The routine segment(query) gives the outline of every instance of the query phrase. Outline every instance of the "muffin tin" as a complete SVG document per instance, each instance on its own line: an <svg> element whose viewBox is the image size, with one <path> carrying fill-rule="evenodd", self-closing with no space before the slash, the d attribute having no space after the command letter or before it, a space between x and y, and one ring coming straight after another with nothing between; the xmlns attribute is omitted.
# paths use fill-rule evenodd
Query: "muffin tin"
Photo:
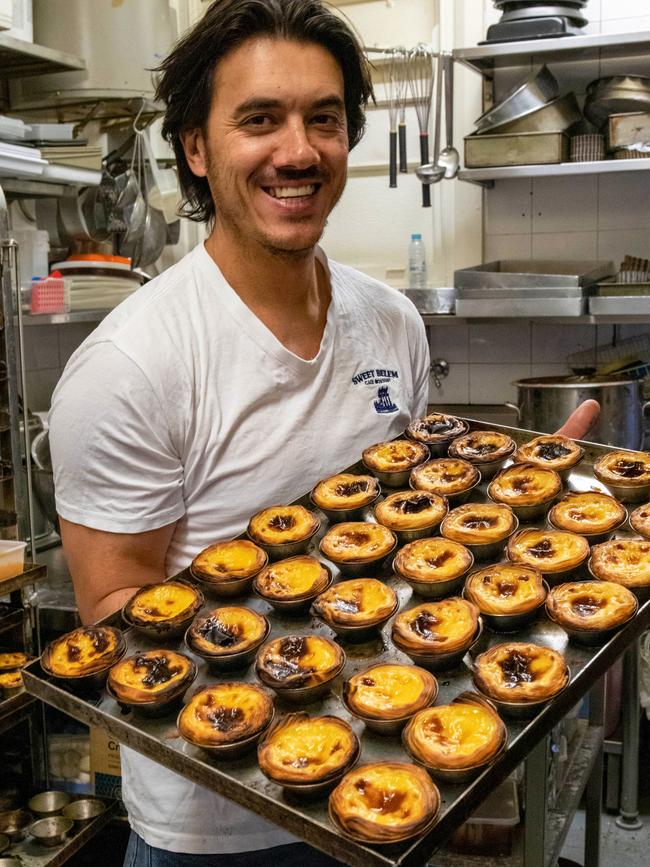
<svg viewBox="0 0 650 867"><path fill-rule="evenodd" d="M504 718L508 732L508 747L475 778L462 784L440 781L441 806L437 818L421 837L387 848L349 840L329 818L327 798L303 801L283 796L282 787L269 781L261 772L254 752L230 762L210 757L178 736L175 712L157 720L126 713L104 690L87 696L73 694L43 671L37 659L26 667L25 684L33 694L82 721L103 727L116 739L203 786L220 793L291 832L344 863L368 867L426 864L432 853L499 782L521 762L549 729L561 719L607 670L629 644L650 625L650 601L598 650L570 642L565 631L545 615L543 607L532 622L507 635L507 639L549 645L563 653L571 672L571 680L564 690L530 719ZM409 658L395 648L390 639L392 619L364 644L336 638L330 627L317 618L274 610L264 601L251 593L232 601L267 615L271 625L269 639L289 634L314 634L338 640L346 653L346 665L325 696L300 708L312 714L332 714L350 722L361 743L360 764L379 761L411 761L398 736L373 733L347 711L341 698L344 680L378 662L410 663ZM465 690L473 690L470 653L457 668L436 674L440 691L435 704L448 704ZM606 490L592 475L593 461L611 449L584 442L585 460L576 467L565 482L565 490ZM185 700L201 686L221 681L240 680L258 683L253 665L234 673L214 673L197 657L198 675ZM390 570L392 556L382 568L381 577L397 594L400 611L426 600ZM151 640L130 630L125 632L128 653L157 647ZM472 652L476 654L506 639L485 627ZM500 426L489 427L510 435L519 446L538 434ZM320 530L312 540L309 552L322 559L317 543L329 526L323 515ZM276 716L295 711L295 705L275 697ZM487 502L485 481L471 492L470 501ZM340 471L367 472L360 462ZM313 508L307 493L294 502ZM487 428L485 424L468 420L470 430ZM187 653L181 642L175 641L165 645ZM189 569L174 577L192 581ZM372 505L364 511L365 520L372 520ZM338 568L330 563L335 580L340 580ZM629 538L627 527L616 535ZM214 601L208 601L202 612L214 606Z"/></svg>

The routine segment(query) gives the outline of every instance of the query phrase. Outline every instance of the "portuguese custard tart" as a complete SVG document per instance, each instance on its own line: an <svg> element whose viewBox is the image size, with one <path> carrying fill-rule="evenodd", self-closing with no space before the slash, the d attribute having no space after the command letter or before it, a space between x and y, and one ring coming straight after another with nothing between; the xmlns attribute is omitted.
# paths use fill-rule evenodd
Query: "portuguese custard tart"
<svg viewBox="0 0 650 867"><path fill-rule="evenodd" d="M472 603L459 597L451 597L422 604L402 612L395 619L392 629L392 641L398 648L408 654L412 653L428 655L446 654L461 650L466 650L474 640L477 634L479 609Z"/></svg>
<svg viewBox="0 0 650 867"><path fill-rule="evenodd" d="M494 759L503 747L507 737L505 725L493 708L475 693L465 692L450 704L431 707L418 712L408 723L403 734L403 742L413 758L424 765L434 774L439 773L442 778L448 777L452 781L459 771L478 770Z"/></svg>
<svg viewBox="0 0 650 867"><path fill-rule="evenodd" d="M393 762L364 764L348 772L330 796L329 804L331 820L348 836L360 842L385 844L402 841L423 833L434 821L440 806L440 794L425 770L413 764Z"/></svg>
<svg viewBox="0 0 650 867"><path fill-rule="evenodd" d="M0 693L4 698L8 698L22 689L23 685L22 671L17 670L15 671L5 671L0 674Z"/></svg>
<svg viewBox="0 0 650 867"><path fill-rule="evenodd" d="M250 520L248 526L248 534L253 541L261 545L271 555L289 556L290 553L303 553L309 542L320 526L320 520L315 514L304 507L299 505L278 505L269 507L255 514Z"/></svg>
<svg viewBox="0 0 650 867"><path fill-rule="evenodd" d="M509 467L499 472L488 485L488 495L493 501L510 506L520 520L531 520L545 513L547 505L556 498L562 487L560 476L553 470L543 468L531 463L521 463Z"/></svg>
<svg viewBox="0 0 650 867"><path fill-rule="evenodd" d="M279 561L265 567L256 577L253 582L253 588L257 594L279 609L296 609L309 602L316 596L321 593L331 584L332 578L330 570L317 560L309 555L300 555Z"/></svg>
<svg viewBox="0 0 650 867"><path fill-rule="evenodd" d="M380 487L376 477L369 475L357 475L349 473L342 473L330 477L318 483L314 488L311 494L312 502L326 513L330 519L337 518L336 512L342 512L346 513L350 511L359 512L377 498L380 492Z"/></svg>
<svg viewBox="0 0 650 867"><path fill-rule="evenodd" d="M518 447L512 459L517 463L532 463L545 468L553 470L559 473L565 473L576 465L583 459L584 449L571 439L559 434L551 434L537 437Z"/></svg>
<svg viewBox="0 0 650 867"><path fill-rule="evenodd" d="M494 700L509 703L528 703L544 701L553 697L565 687L569 679L569 672L563 656L553 649L529 643L517 642L509 642L497 645L478 656L474 662L474 680L480 691Z"/></svg>
<svg viewBox="0 0 650 867"><path fill-rule="evenodd" d="M599 536L613 532L624 523L627 517L626 509L614 498L604 493L593 491L585 492L572 492L568 494L550 510L548 517L549 522L553 527L589 537Z"/></svg>
<svg viewBox="0 0 650 867"><path fill-rule="evenodd" d="M454 588L473 565L474 557L468 549L459 543L440 537L433 537L417 540L406 545L398 551L393 564L395 572L411 584L420 595L433 596L443 595Z"/></svg>
<svg viewBox="0 0 650 867"><path fill-rule="evenodd" d="M650 492L650 454L642 451L622 451L616 450L607 453L599 458L594 465L593 471L596 478L608 487L615 496L624 501L632 502L644 500Z"/></svg>
<svg viewBox="0 0 650 867"><path fill-rule="evenodd" d="M360 574L370 564L380 565L383 560L396 546L397 540L392 531L380 524L364 522L343 522L331 527L320 542L321 553L349 574L356 571Z"/></svg>
<svg viewBox="0 0 650 867"><path fill-rule="evenodd" d="M190 650L208 661L217 663L231 660L235 656L239 657L242 664L251 659L254 652L266 638L270 628L266 617L248 608L233 606L216 608L195 620L186 633L186 643ZM240 658L242 654L248 654L245 659Z"/></svg>
<svg viewBox="0 0 650 867"><path fill-rule="evenodd" d="M355 675L344 683L343 696L347 707L355 715L365 720L377 720L381 721L398 720L403 721L434 702L438 693L438 686L435 677L429 672L414 665L386 664L377 664Z"/></svg>
<svg viewBox="0 0 650 867"><path fill-rule="evenodd" d="M184 655L167 649L157 649L135 653L112 666L108 675L107 688L119 703L141 708L148 706L166 706L170 702L181 697L196 677L197 669L193 661Z"/></svg>
<svg viewBox="0 0 650 867"><path fill-rule="evenodd" d="M472 573L466 581L464 593L465 597L476 605L482 614L511 616L533 612L544 603L547 593L539 571L531 567L508 563L499 563Z"/></svg>
<svg viewBox="0 0 650 867"><path fill-rule="evenodd" d="M268 554L250 540L237 539L217 543L205 549L193 559L190 569L192 575L207 589L222 595L234 595L238 593L244 593L248 590L253 577L268 563Z"/></svg>
<svg viewBox="0 0 650 867"><path fill-rule="evenodd" d="M599 580L614 582L634 590L650 590L650 541L644 540L627 540L615 539L593 546L589 566L592 575Z"/></svg>
<svg viewBox="0 0 650 867"><path fill-rule="evenodd" d="M546 602L546 607L550 617L562 626L574 630L614 630L622 625L635 615L638 608L638 601L632 592L622 585L606 581L585 581L562 584L552 589Z"/></svg>
<svg viewBox="0 0 650 867"><path fill-rule="evenodd" d="M78 628L56 639L47 646L42 658L42 666L46 672L55 676L72 680L107 673L108 669L119 660L125 651L125 643L122 634L118 629L108 626L89 626Z"/></svg>
<svg viewBox="0 0 650 867"><path fill-rule="evenodd" d="M228 682L204 687L195 693L180 713L178 719L178 728L182 737L193 745L230 754L245 743L251 746L267 728L274 715L273 703L269 695L257 685L243 682Z"/></svg>
<svg viewBox="0 0 650 867"><path fill-rule="evenodd" d="M556 579L580 568L586 561L589 556L589 543L583 536L566 531L538 529L531 529L520 530L509 540L507 548L508 558L513 562L533 567L550 579Z"/></svg>
<svg viewBox="0 0 650 867"><path fill-rule="evenodd" d="M375 507L375 517L377 522L397 533L406 534L410 531L417 531L420 536L425 532L432 534L447 513L448 508L446 500L437 494L413 490L397 492L389 495Z"/></svg>
<svg viewBox="0 0 650 867"><path fill-rule="evenodd" d="M345 653L334 641L315 635L286 635L267 642L258 653L256 663L256 671L261 682L287 697L299 699L305 695L304 691L309 690L310 697L315 697L319 693L327 691L328 684L340 673L345 663Z"/></svg>
<svg viewBox="0 0 650 867"><path fill-rule="evenodd" d="M359 741L348 723L335 716L322 716L310 717L306 712L297 712L285 716L268 729L258 747L258 763L263 773L273 781L283 786L312 786L316 784L330 782L339 777L356 762L359 752Z"/></svg>
<svg viewBox="0 0 650 867"><path fill-rule="evenodd" d="M489 478L499 469L500 463L505 461L516 450L516 445L512 438L500 432L487 430L477 430L466 434L453 441L449 447L449 456L466 460L473 464L478 465L484 479Z"/></svg>
<svg viewBox="0 0 650 867"><path fill-rule="evenodd" d="M27 654L21 651L4 651L0 653L0 673L17 670L25 666L29 662L29 658Z"/></svg>
<svg viewBox="0 0 650 867"><path fill-rule="evenodd" d="M414 440L424 443L428 446L432 455L440 455L445 453L447 447L452 440L465 434L468 430L468 424L459 418L441 413L431 413L424 417L413 420L406 429L407 436Z"/></svg>
<svg viewBox="0 0 650 867"><path fill-rule="evenodd" d="M468 546L474 555L481 558L488 558L498 553L503 547L505 542L517 528L518 524L517 518L509 506L497 503L467 503L452 509L441 524L441 534L446 538Z"/></svg>
<svg viewBox="0 0 650 867"><path fill-rule="evenodd" d="M182 634L204 603L203 594L196 588L186 582L176 580L143 586L128 600L123 608L122 614L127 623L150 635L161 638Z"/></svg>
<svg viewBox="0 0 650 867"><path fill-rule="evenodd" d="M312 607L314 612L319 616L335 631L345 635L347 631L346 627L353 629L380 627L394 613L398 606L398 600L394 591L381 581L371 578L359 578L340 582L330 587L315 600Z"/></svg>
<svg viewBox="0 0 650 867"><path fill-rule="evenodd" d="M430 455L428 447L421 443L406 439L400 439L374 444L363 451L362 458L363 464L375 474L381 482L389 486L398 487L407 482L410 472L413 468L429 459Z"/></svg>
<svg viewBox="0 0 650 867"><path fill-rule="evenodd" d="M650 539L650 503L647 503L638 507L630 514L629 522L632 529L637 533L645 538Z"/></svg>
<svg viewBox="0 0 650 867"><path fill-rule="evenodd" d="M446 497L451 500L459 500L469 495L470 491L480 482L481 475L478 469L467 461L456 458L447 457L431 460L415 468L410 475L410 485L413 489L437 494Z"/></svg>

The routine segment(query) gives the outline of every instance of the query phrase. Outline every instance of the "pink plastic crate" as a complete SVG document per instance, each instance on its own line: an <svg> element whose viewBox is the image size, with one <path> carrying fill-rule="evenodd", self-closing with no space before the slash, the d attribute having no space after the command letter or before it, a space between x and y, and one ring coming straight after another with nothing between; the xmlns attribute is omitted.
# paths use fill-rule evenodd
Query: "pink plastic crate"
<svg viewBox="0 0 650 867"><path fill-rule="evenodd" d="M30 309L32 314L64 313L70 311L70 296L69 281L64 278L56 278L52 277L33 281L31 285L31 296Z"/></svg>

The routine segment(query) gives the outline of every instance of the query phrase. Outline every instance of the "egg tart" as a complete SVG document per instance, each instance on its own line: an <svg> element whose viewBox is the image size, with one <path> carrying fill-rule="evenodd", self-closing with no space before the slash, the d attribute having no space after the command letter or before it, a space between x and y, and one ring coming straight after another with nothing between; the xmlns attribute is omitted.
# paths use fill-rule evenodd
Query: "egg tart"
<svg viewBox="0 0 650 867"><path fill-rule="evenodd" d="M300 700L307 697L314 698L328 691L329 684L341 671L345 663L345 653L334 641L315 635L286 635L267 642L258 653L256 663L256 673L261 681L286 698Z"/></svg>
<svg viewBox="0 0 650 867"><path fill-rule="evenodd" d="M601 541L626 522L627 511L616 499L604 493L593 491L585 492L572 492L568 494L550 510L548 517L549 522L553 527L586 536L591 542Z"/></svg>
<svg viewBox="0 0 650 867"><path fill-rule="evenodd" d="M320 520L314 513L299 505L275 505L267 508L257 513L250 519L247 530L249 537L263 548L272 558L277 559L303 553L307 550L310 541L319 528Z"/></svg>
<svg viewBox="0 0 650 867"><path fill-rule="evenodd" d="M650 593L650 540L627 540L615 539L594 546L591 551L591 557L589 563L590 572L597 580L610 581L622 585L638 593L645 594Z"/></svg>
<svg viewBox="0 0 650 867"><path fill-rule="evenodd" d="M338 565L342 572L352 575L359 575L373 567L379 568L385 558L396 548L397 540L392 531L380 524L364 522L344 522L331 527L320 542L320 549L323 555Z"/></svg>
<svg viewBox="0 0 650 867"><path fill-rule="evenodd" d="M185 641L190 650L207 661L216 669L224 669L245 665L252 660L256 650L267 637L270 628L266 617L248 608L231 606L217 608L196 619L187 631Z"/></svg>
<svg viewBox="0 0 650 867"><path fill-rule="evenodd" d="M428 446L432 456L437 456L445 454L450 441L467 433L469 426L466 422L456 417L441 413L431 413L424 417L413 420L406 429L406 433L409 438L424 443Z"/></svg>
<svg viewBox="0 0 650 867"><path fill-rule="evenodd" d="M407 483L411 470L428 459L430 455L428 447L421 443L406 439L400 439L374 444L363 451L362 458L363 464L375 474L382 484L393 487L400 487Z"/></svg>
<svg viewBox="0 0 650 867"><path fill-rule="evenodd" d="M267 565L256 577L253 582L253 590L275 608L282 611L300 611L306 609L314 598L325 590L333 582L330 570L315 558L308 555L299 555Z"/></svg>
<svg viewBox="0 0 650 867"><path fill-rule="evenodd" d="M268 563L268 554L251 541L242 538L217 543L206 548L195 557L190 568L191 574L207 592L220 596L242 595L249 591L253 577Z"/></svg>
<svg viewBox="0 0 650 867"><path fill-rule="evenodd" d="M459 587L465 575L474 564L474 557L468 549L459 543L438 537L417 540L406 545L398 551L393 564L394 571L410 584L419 595L437 597L446 595Z"/></svg>
<svg viewBox="0 0 650 867"><path fill-rule="evenodd" d="M387 844L402 841L423 834L434 821L440 808L440 795L426 771L412 764L395 762L365 764L347 773L330 796L329 805L331 819L346 835L360 842Z"/></svg>
<svg viewBox="0 0 650 867"><path fill-rule="evenodd" d="M0 654L0 673L17 670L27 665L30 659L28 655L21 651L2 651Z"/></svg>
<svg viewBox="0 0 650 867"><path fill-rule="evenodd" d="M181 698L196 676L197 668L194 662L185 655L166 649L137 652L115 664L110 670L107 683L107 689L119 703L139 709L157 713L165 713L172 703Z"/></svg>
<svg viewBox="0 0 650 867"><path fill-rule="evenodd" d="M509 467L499 472L488 485L488 495L493 501L509 505L520 520L531 521L546 513L546 509L561 491L562 483L560 477L555 471L543 468L531 463L521 463Z"/></svg>
<svg viewBox="0 0 650 867"><path fill-rule="evenodd" d="M68 680L71 685L76 685L80 688L92 687L99 688L105 680L109 669L125 654L126 646L122 634L118 629L108 626L88 626L78 628L56 639L47 646L41 660L42 668L50 675Z"/></svg>
<svg viewBox="0 0 650 867"><path fill-rule="evenodd" d="M450 782L466 781L479 772L501 752L507 740L507 733L504 723L491 705L476 693L464 692L450 704L427 708L417 713L408 723L403 734L404 745L413 758L424 765L435 776Z"/></svg>
<svg viewBox="0 0 650 867"><path fill-rule="evenodd" d="M406 720L418 711L434 703L438 693L438 685L434 676L424 669L411 665L387 664L377 664L355 675L344 683L343 698L347 708L351 713L365 721L368 727L380 733L393 734L400 730ZM381 726L389 722L402 723L398 726Z"/></svg>
<svg viewBox="0 0 650 867"><path fill-rule="evenodd" d="M123 619L129 624L145 634L158 639L177 636L183 633L204 603L204 596L198 589L183 581L174 580L162 583L147 585L141 588L127 601L122 610Z"/></svg>
<svg viewBox="0 0 650 867"><path fill-rule="evenodd" d="M474 663L474 681L481 691L494 701L515 704L527 704L545 701L557 695L568 683L569 673L565 660L561 654L550 648L522 642L510 642L494 646L477 657Z"/></svg>
<svg viewBox="0 0 650 867"><path fill-rule="evenodd" d="M298 793L305 787L311 792L318 794L326 790L328 782L332 786L357 760L360 748L358 739L348 723L335 716L320 716L310 717L306 712L290 713L268 729L258 747L258 763L262 771L269 779Z"/></svg>
<svg viewBox="0 0 650 867"><path fill-rule="evenodd" d="M351 520L361 517L361 513L364 508L376 500L380 492L380 487L376 477L369 475L359 475L348 473L340 473L319 482L312 491L311 499L314 504L323 511L331 522L342 520Z"/></svg>
<svg viewBox="0 0 650 867"><path fill-rule="evenodd" d="M443 537L466 545L475 556L483 559L495 556L502 550L506 541L518 527L518 521L511 508L506 505L495 503L471 503L458 506L449 512L441 526L441 533Z"/></svg>
<svg viewBox="0 0 650 867"><path fill-rule="evenodd" d="M516 448L516 444L512 438L501 432L486 430L477 430L466 434L454 440L449 447L449 456L466 460L478 467L484 479L491 478L498 470L506 459L512 455Z"/></svg>
<svg viewBox="0 0 650 867"><path fill-rule="evenodd" d="M356 633L365 638L369 630L377 629L387 621L398 608L398 600L394 591L381 581L371 578L360 578L340 582L328 589L315 600L312 607L313 612L323 619L340 636L354 637Z"/></svg>
<svg viewBox="0 0 650 867"><path fill-rule="evenodd" d="M508 542L507 550L508 558L513 562L527 565L539 570L546 579L556 584L561 579L580 572L589 555L589 543L583 536L566 531L538 529L519 530Z"/></svg>
<svg viewBox="0 0 650 867"><path fill-rule="evenodd" d="M516 628L532 619L540 606L544 604L547 593L540 572L534 568L517 564L499 563L480 570L471 574L465 584L464 596L476 605L490 626L497 629Z"/></svg>
<svg viewBox="0 0 650 867"><path fill-rule="evenodd" d="M257 685L241 682L227 682L204 687L196 692L179 714L177 723L180 734L188 742L211 752L217 757L233 758L253 747L272 721L274 713L273 703L269 695Z"/></svg>
<svg viewBox="0 0 650 867"><path fill-rule="evenodd" d="M474 604L459 597L452 597L422 604L402 612L396 618L393 624L392 635L393 642L402 650L408 652L443 654L462 649L467 649L477 634L479 610Z"/></svg>
<svg viewBox="0 0 650 867"><path fill-rule="evenodd" d="M630 515L629 522L632 529L637 533L645 538L650 539L650 503L645 503L647 504L637 507Z"/></svg>
<svg viewBox="0 0 650 867"><path fill-rule="evenodd" d="M437 494L457 503L463 501L468 497L471 491L481 481L481 475L478 469L467 461L456 458L447 457L428 461L411 471L409 483L414 490L424 491Z"/></svg>
<svg viewBox="0 0 650 867"><path fill-rule="evenodd" d="M389 528L397 534L400 541L405 542L427 535L433 535L440 523L447 513L448 508L446 500L437 494L413 490L397 492L389 495L375 507L375 517L377 522Z"/></svg>
<svg viewBox="0 0 650 867"><path fill-rule="evenodd" d="M638 609L638 601L634 594L622 585L606 581L585 581L562 584L552 589L546 602L546 606L549 616L567 630L570 636L580 639L594 637L589 643L598 643L607 639L610 633L616 630L633 617Z"/></svg>
<svg viewBox="0 0 650 867"><path fill-rule="evenodd" d="M0 695L4 698L8 698L22 690L23 684L22 671L18 670L13 671L3 671L0 675Z"/></svg>
<svg viewBox="0 0 650 867"><path fill-rule="evenodd" d="M630 451L616 450L607 453L599 458L594 465L593 472L597 479L607 486L613 495L625 502L639 502L645 500L650 492L650 453L641 451Z"/></svg>
<svg viewBox="0 0 650 867"><path fill-rule="evenodd" d="M553 470L564 476L584 458L584 449L571 439L559 434L551 434L539 436L518 447L514 454L513 459L516 463L532 463L545 468Z"/></svg>

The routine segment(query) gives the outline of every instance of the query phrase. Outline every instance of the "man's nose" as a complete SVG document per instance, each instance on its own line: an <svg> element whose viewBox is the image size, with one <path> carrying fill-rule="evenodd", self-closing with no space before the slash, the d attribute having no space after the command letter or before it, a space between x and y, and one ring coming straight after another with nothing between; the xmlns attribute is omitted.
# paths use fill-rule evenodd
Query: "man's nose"
<svg viewBox="0 0 650 867"><path fill-rule="evenodd" d="M320 163L320 157L319 152L310 139L308 128L302 118L289 120L281 131L278 145L274 157L275 168L285 168L305 169Z"/></svg>

